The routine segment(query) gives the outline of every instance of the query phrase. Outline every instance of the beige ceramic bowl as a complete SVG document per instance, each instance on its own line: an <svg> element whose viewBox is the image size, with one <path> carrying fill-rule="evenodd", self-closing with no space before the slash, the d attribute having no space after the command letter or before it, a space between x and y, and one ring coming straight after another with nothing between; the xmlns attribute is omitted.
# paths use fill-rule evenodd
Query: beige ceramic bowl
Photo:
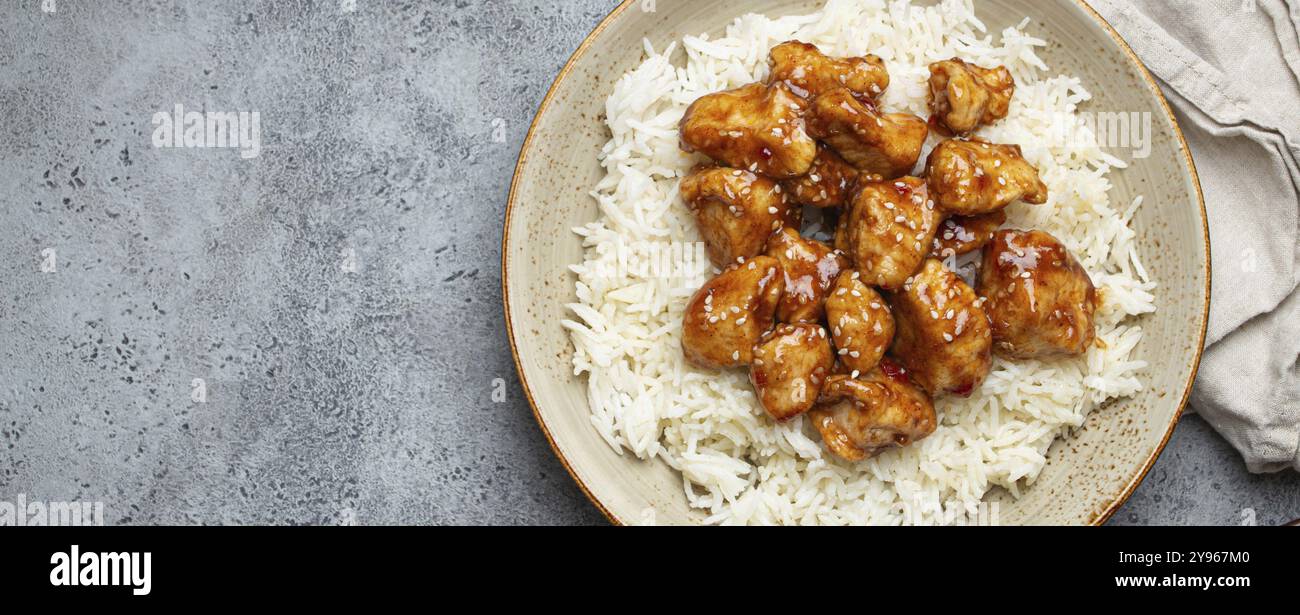
<svg viewBox="0 0 1300 615"><path fill-rule="evenodd" d="M597 206L586 195L602 175L595 155L609 136L601 122L604 101L618 78L640 62L643 37L659 48L688 34L718 33L734 18L750 11L773 15L808 13L819 5L815 0L656 0L653 13L643 9L642 0L626 0L581 45L553 84L528 134L516 170L505 221L502 272L506 321L521 380L544 433L581 488L614 523L636 524L652 509L657 523L699 524L702 514L687 507L680 478L661 461L644 462L616 454L599 437L589 421L584 379L572 376L572 345L558 322L566 316L564 305L574 300L573 277L565 267L582 259L580 240L569 230L597 218ZM1112 176L1115 202L1127 202L1140 193L1147 197L1134 222L1143 261L1158 283L1158 313L1142 318L1145 336L1135 355L1149 362L1146 392L1092 413L1083 430L1054 444L1042 475L1018 501L996 490L989 496L1001 501L1000 522L1010 524L1098 524L1106 521L1135 489L1162 450L1184 407L1200 358L1208 312L1209 282L1209 243L1204 207L1193 163L1170 110L1150 76L1110 26L1080 0L977 0L977 13L993 33L1031 16L1031 31L1051 42L1040 54L1052 68L1081 76L1095 97L1091 108L1100 111L1142 111L1153 115L1153 155Z"/></svg>

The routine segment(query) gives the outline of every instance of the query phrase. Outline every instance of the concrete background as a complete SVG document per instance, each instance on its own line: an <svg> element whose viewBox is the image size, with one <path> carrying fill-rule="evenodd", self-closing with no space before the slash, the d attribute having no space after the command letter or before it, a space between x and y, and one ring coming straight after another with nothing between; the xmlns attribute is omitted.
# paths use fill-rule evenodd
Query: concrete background
<svg viewBox="0 0 1300 615"><path fill-rule="evenodd" d="M140 0L129 2L75 2L25 1L0 15L0 107L5 117L0 145L0 255L5 267L0 285L0 500L103 501L108 524L350 523L597 524L604 522L553 457L518 387L502 324L498 263L501 222L512 168L532 114L569 53L614 5L614 0L461 0L430 3L365 0L306 2ZM1122 524L1237 524L1249 518L1272 525L1300 517L1300 475L1250 476L1233 451L1198 418L1187 418L1147 481L1114 520ZM156 149L151 144L151 115L180 103L193 110L261 112L262 153L250 161L229 149Z"/></svg>

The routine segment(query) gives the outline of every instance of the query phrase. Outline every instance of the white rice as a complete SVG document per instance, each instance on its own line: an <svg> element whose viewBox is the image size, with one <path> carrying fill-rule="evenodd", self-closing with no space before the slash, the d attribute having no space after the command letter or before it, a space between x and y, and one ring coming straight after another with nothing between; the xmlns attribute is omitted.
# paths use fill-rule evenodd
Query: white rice
<svg viewBox="0 0 1300 615"><path fill-rule="evenodd" d="M562 321L575 343L575 373L587 375L592 424L615 451L652 462L656 457L680 471L690 506L705 510L710 524L889 524L963 521L992 487L1001 486L1016 495L1037 478L1054 439L1083 423L1087 414L1109 399L1131 395L1144 386L1137 375L1147 365L1130 357L1143 332L1128 319L1154 310L1153 283L1138 264L1129 220L1142 200L1116 208L1109 200L1108 171L1124 163L1104 153L1087 127L1076 129L1068 143L1048 137L1091 96L1076 77L1052 75L1034 51L1047 43L1024 32L1028 19L996 38L986 33L969 0L949 0L925 9L902 0L830 0L819 13L774 19L748 14L734 21L722 38L688 37L659 53L646 41L644 62L619 80L605 106L611 138L599 155L607 174L591 194L600 205L601 218L574 231L585 238L585 262L571 267L578 277L574 319ZM813 43L832 56L880 55L886 62L893 82L882 99L886 111L907 111L925 117L927 64L955 56L986 66L1007 65L1019 84L1008 118L980 132L988 140L1021 145L1026 158L1038 167L1052 194L1048 205L1015 205L1009 210L1011 226L1045 229L1066 243L1103 289L1098 332L1105 347L1093 347L1083 359L1014 362L996 360L986 383L971 399L938 399L939 429L926 440L857 464L830 456L806 420L778 426L758 405L745 370L701 371L685 363L679 343L683 311L690 296L716 272L700 252L695 222L677 194L679 181L699 159L679 151L677 125L687 106L700 96L766 78L768 49L791 38ZM672 258L673 269L627 265L628 254L646 254L647 246L686 249Z"/></svg>

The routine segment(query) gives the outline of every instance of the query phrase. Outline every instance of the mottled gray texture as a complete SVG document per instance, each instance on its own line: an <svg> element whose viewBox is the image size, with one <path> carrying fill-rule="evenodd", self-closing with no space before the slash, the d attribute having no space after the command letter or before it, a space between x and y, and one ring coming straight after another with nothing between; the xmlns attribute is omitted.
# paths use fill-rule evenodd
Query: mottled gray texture
<svg viewBox="0 0 1300 615"><path fill-rule="evenodd" d="M532 114L569 53L614 4L613 0L486 0L427 3L359 0L350 14L346 2L66 2L47 14L32 0L0 14L1 195L0 362L0 500L100 500L110 523L514 523L587 524L603 522L552 455L518 387L502 324L498 265L501 223L512 168ZM1234 453L1197 419L1187 419L1149 479L1116 518L1119 523L1237 523L1248 506L1264 524L1300 516L1300 477L1248 477ZM263 153L250 161L227 149L155 149L150 117L177 104L215 111L260 111ZM45 249L57 251L57 272L40 271ZM206 404L191 399L195 378L206 380Z"/></svg>

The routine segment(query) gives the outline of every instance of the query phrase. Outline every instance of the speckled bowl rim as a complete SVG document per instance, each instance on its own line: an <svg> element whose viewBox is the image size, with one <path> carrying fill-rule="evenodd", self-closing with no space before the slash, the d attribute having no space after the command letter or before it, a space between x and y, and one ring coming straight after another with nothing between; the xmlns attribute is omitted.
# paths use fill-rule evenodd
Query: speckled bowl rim
<svg viewBox="0 0 1300 615"><path fill-rule="evenodd" d="M1104 525L1129 498L1144 479L1167 444L1185 409L1201 363L1208 326L1212 280L1209 227L1203 192L1196 166L1186 139L1168 102L1153 76L1111 24L1084 0L1071 0L1108 33L1143 77L1173 126L1196 194L1206 255L1203 265L1205 278L1204 301L1196 356L1177 409L1160 442L1125 487L1102 512L1091 521L1092 526ZM520 151L510 188L504 220L501 248L501 280L504 314L511 352L521 384L533 414L553 451L565 469L593 505L614 525L628 524L614 515L579 476L559 447L554 436L539 411L520 358L510 308L508 244L511 224L522 169L527 159L539 120L548 110L557 89L598 36L615 20L640 0L623 0L586 37L570 57L553 82L534 117Z"/></svg>

